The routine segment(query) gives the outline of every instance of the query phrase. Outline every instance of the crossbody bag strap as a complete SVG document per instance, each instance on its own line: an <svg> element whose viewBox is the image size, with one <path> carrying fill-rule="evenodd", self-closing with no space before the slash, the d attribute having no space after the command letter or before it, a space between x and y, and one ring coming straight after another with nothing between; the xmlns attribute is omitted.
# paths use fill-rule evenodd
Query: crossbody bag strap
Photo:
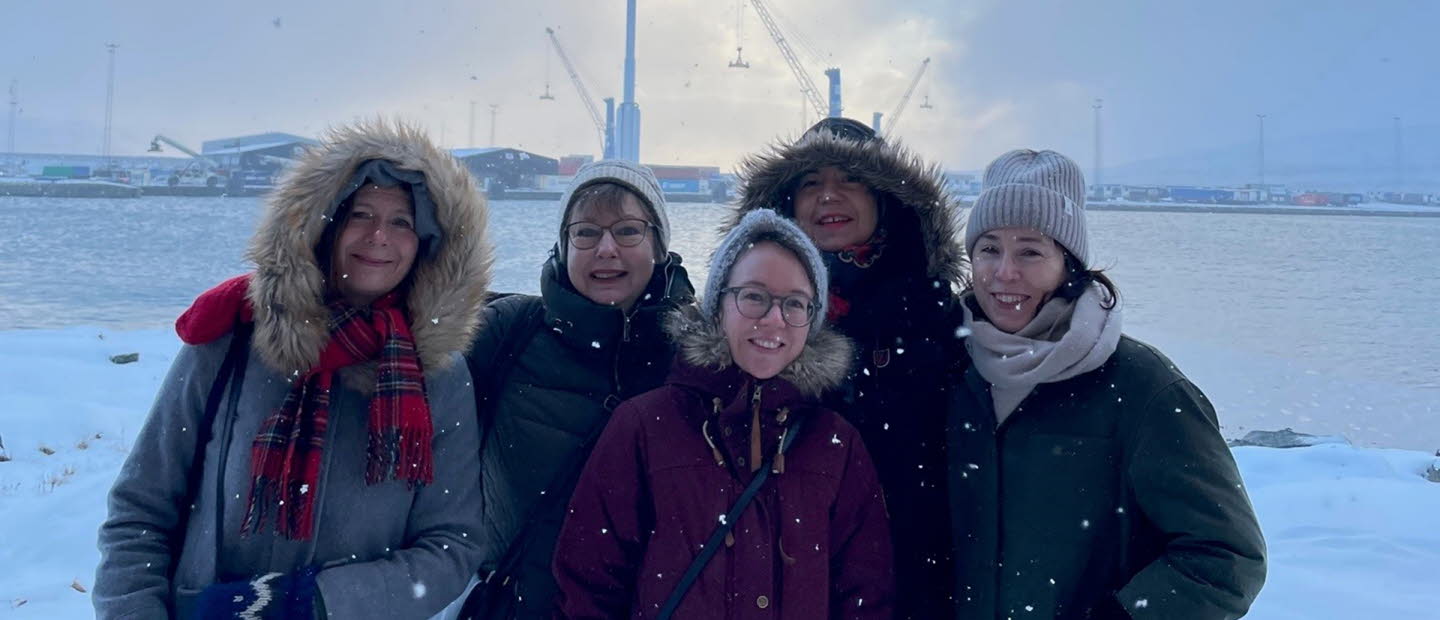
<svg viewBox="0 0 1440 620"><path fill-rule="evenodd" d="M206 448L214 436L213 427L228 385L232 383L232 377L238 376L242 377L248 356L253 324L237 322L224 358L209 391L200 423L197 429L197 441L190 468L186 494L180 506L180 514L173 536L175 541L172 559L172 571L182 551L189 521L201 489ZM223 513L223 478L217 488L217 502L216 553L219 553L220 531L219 520ZM238 386L231 393L231 406L234 407L241 380L233 381ZM227 451L228 440L220 446L222 454L219 471L223 474L223 453ZM230 421L227 419L225 431L229 430Z"/></svg>
<svg viewBox="0 0 1440 620"><path fill-rule="evenodd" d="M786 452L797 436L804 419L800 416L786 431L778 451L766 456L752 480L713 531L703 546L701 551L693 560L680 580L667 598L658 616L658 620L670 620L690 588L720 548L724 539L732 530L735 524L756 496L771 472L775 454Z"/></svg>

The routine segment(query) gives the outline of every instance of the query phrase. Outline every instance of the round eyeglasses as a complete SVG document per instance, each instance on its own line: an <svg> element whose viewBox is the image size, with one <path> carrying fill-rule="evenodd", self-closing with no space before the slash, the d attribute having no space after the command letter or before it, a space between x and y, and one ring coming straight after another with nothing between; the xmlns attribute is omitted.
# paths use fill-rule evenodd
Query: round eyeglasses
<svg viewBox="0 0 1440 620"><path fill-rule="evenodd" d="M595 248L600 242L605 232L609 231L616 244L626 247L635 247L646 239L647 231L654 225L642 219L621 219L608 226L602 226L589 222L573 222L565 226L565 235L571 245L578 250L587 250Z"/></svg>
<svg viewBox="0 0 1440 620"><path fill-rule="evenodd" d="M781 316L785 323L794 327L805 327L815 319L816 307L809 297L802 295L779 296L757 287L744 286L721 289L722 294L734 294L734 303L737 311L744 317L752 319L760 319L767 315L772 307L778 303L781 310Z"/></svg>

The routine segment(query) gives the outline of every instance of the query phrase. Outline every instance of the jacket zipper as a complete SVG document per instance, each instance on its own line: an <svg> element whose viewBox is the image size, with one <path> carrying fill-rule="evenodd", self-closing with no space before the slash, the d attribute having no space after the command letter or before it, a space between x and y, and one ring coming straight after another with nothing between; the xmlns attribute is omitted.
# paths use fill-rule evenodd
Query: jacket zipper
<svg viewBox="0 0 1440 620"><path fill-rule="evenodd" d="M621 359L625 345L629 343L631 334L631 314L622 313L622 336L620 342L616 347L612 363L613 391L605 400L605 407L612 412L622 399L621 364ZM638 311L638 305L636 309L631 312Z"/></svg>

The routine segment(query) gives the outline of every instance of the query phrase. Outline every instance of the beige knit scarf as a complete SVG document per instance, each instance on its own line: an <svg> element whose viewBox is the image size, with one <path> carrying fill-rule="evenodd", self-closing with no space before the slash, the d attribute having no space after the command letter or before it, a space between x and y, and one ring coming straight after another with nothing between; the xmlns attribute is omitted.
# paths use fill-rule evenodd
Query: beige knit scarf
<svg viewBox="0 0 1440 620"><path fill-rule="evenodd" d="M975 294L967 293L963 304L965 325L972 331L966 341L966 347L979 373L990 384L997 424L1002 424L1037 384L1063 381L1100 367L1116 350L1121 334L1121 313L1118 305L1110 310L1103 305L1109 294L1099 285L1092 285L1076 301L1053 298L1044 305L1030 323L1014 334L1004 332L988 322L974 317L969 303Z"/></svg>

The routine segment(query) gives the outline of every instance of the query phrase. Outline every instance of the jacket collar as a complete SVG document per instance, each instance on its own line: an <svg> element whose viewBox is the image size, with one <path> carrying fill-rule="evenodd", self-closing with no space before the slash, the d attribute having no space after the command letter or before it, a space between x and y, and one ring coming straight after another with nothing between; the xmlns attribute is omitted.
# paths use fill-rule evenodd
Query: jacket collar
<svg viewBox="0 0 1440 620"><path fill-rule="evenodd" d="M598 304L581 295L564 281L563 268L553 256L543 266L541 280L541 295L546 305L546 323L564 343L576 349L598 352L611 352L624 341L641 348L663 348L668 346L661 325L663 316L677 308L694 304L694 291L679 254L670 253L666 263L657 266L640 300L628 316L618 307Z"/></svg>
<svg viewBox="0 0 1440 620"><path fill-rule="evenodd" d="M672 373L671 382L694 387L728 402L735 397L735 389L754 386L754 379L735 364L722 331L714 321L701 318L697 309L688 308L669 313L665 320L665 330L678 347L680 362ZM853 347L849 340L826 325L808 337L804 350L783 372L765 383L784 383L788 388L775 388L774 396L762 394L762 406L792 391L791 400L775 400L776 406L784 406L801 399L817 399L823 394L841 385L847 376L853 355Z"/></svg>

